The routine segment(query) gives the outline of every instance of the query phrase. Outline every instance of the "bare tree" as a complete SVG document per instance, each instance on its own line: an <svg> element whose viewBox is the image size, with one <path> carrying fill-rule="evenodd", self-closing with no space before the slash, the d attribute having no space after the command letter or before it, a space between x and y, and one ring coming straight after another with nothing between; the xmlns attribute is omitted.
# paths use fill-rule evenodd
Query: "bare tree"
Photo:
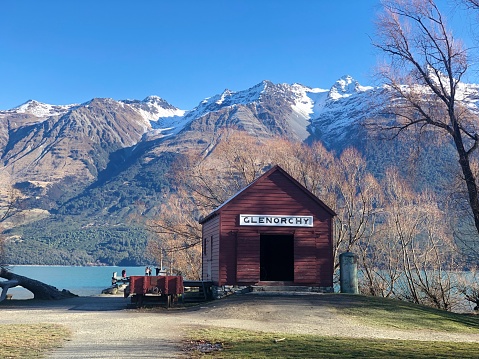
<svg viewBox="0 0 479 359"><path fill-rule="evenodd" d="M470 303L475 311L479 311L479 277L478 266L474 266L469 272L458 273L458 292L463 296L466 301L470 302Z"/></svg>
<svg viewBox="0 0 479 359"><path fill-rule="evenodd" d="M460 267L456 247L446 220L446 211L439 208L437 200L433 194L427 191L420 193L415 193L399 175L397 169L389 169L382 184L385 198L381 220L381 229L377 232L380 236L363 247L360 242L361 253L367 252L368 256L362 255L361 269L364 273L363 284L369 293L374 295L391 296L416 303L428 305L442 309L451 310L457 299L453 295L456 284L454 272Z"/></svg>
<svg viewBox="0 0 479 359"><path fill-rule="evenodd" d="M171 271L191 279L201 279L201 247L202 237L199 219L212 211L233 195L259 176L267 165L264 160L265 145L243 131L225 130L219 136L221 141L213 146L206 158L203 153L191 152L186 154L173 172L173 183L178 184L165 204L161 208L159 217L148 223L148 228L155 234L155 238L149 241L148 250L150 257L154 257L158 263L161 257Z"/></svg>
<svg viewBox="0 0 479 359"><path fill-rule="evenodd" d="M210 161L214 161L219 164L224 168L220 171L225 173L221 177L232 179L235 190L239 190L259 177L271 163L271 152L276 146L272 143L273 141L262 140L243 131L233 130L226 130L222 132L221 139L211 157Z"/></svg>
<svg viewBox="0 0 479 359"><path fill-rule="evenodd" d="M346 149L338 160L321 143L317 142L310 145L281 138L259 139L243 131L227 130L220 135L221 139L205 157L201 154L193 153L188 155L175 172L173 182L178 184L176 195L172 197L169 202L181 202L182 206L177 206L174 212L170 207L171 203L164 206L159 217L149 226L162 237L163 253L171 251L165 247L171 247L171 238L176 238L175 248L189 248L188 243L201 243L201 234L197 219L207 214L257 178L274 164L278 164L294 177L304 186L339 214L335 219L334 256L336 260L340 252L352 249L361 238L371 235L375 227L375 211L380 194L377 181L366 169L366 163L357 150ZM185 215L180 215L179 211L189 211L189 216L193 219L191 223L185 220ZM185 228L186 223L190 223L196 234L190 238L191 231ZM182 223L174 223L181 218Z"/></svg>
<svg viewBox="0 0 479 359"><path fill-rule="evenodd" d="M463 96L459 90L461 81L469 68L467 53L462 43L453 37L452 33L447 29L446 21L433 0L387 0L383 2L384 12L380 15L378 23L378 42L374 45L385 54L390 61L380 71L386 80L391 96L387 113L395 116L397 121L394 127L399 133L413 127L421 131L429 129L437 131L437 136L444 136L452 141L458 157L464 183L467 190L468 202L477 232L479 232L479 195L476 177L471 168L471 157L479 145L479 136L477 132L477 117L461 103Z"/></svg>
<svg viewBox="0 0 479 359"><path fill-rule="evenodd" d="M197 222L199 218L207 214L257 178L267 169L277 163L339 214L335 220L334 255L336 259L340 252L352 249L361 238L371 235L375 227L375 211L380 192L377 181L366 169L366 163L357 150L347 149L338 160L318 142L309 145L280 138L263 139L259 140L243 131L231 131L226 131L220 136L222 141L216 144L206 157L200 154L191 154L179 165L173 182L178 184L177 192L161 210L160 216L149 225L159 236L149 248L150 252L157 252L157 257L162 254L172 260L181 254L172 252L171 248L188 250L198 248L201 241L201 230ZM181 205L171 207L175 202ZM187 263L183 261L182 268Z"/></svg>
<svg viewBox="0 0 479 359"><path fill-rule="evenodd" d="M399 176L397 169L388 171L384 181L380 182L367 170L364 158L355 149L346 149L338 159L319 143L308 145L279 138L259 140L242 131L230 131L222 135L223 141L214 145L206 157L202 154L193 153L180 163L174 175L175 191L161 210L161 215L149 225L158 237L149 244L150 253L157 258L162 258L173 271L195 279L200 277L201 257L201 228L197 220L209 213L254 180L273 164L279 164L303 185L330 206L337 213L333 243L335 256L344 251L350 250L360 255L360 269L363 275L362 290L368 294L389 297L395 297L450 310L452 303L451 295L452 283L446 269L455 269L454 244L450 240L451 236L447 229L444 212L439 210L436 199L428 193L414 193Z"/></svg>
<svg viewBox="0 0 479 359"><path fill-rule="evenodd" d="M147 249L149 256L156 260L157 264L161 265L165 264L170 274L182 275L189 279L196 280L201 279L201 228L198 222L198 218L193 214L198 210L190 197L175 194L169 197L168 202L161 207L161 215L155 220L149 221L148 226L149 230L155 234L155 238L148 241Z"/></svg>
<svg viewBox="0 0 479 359"><path fill-rule="evenodd" d="M335 183L332 179L331 175L334 169L337 164L337 160L333 154L327 151L325 147L319 142L315 142L310 145L283 139L272 139L264 145L270 149L270 162L274 164L278 164L300 182L302 185L332 208L335 207L336 200L335 191Z"/></svg>
<svg viewBox="0 0 479 359"><path fill-rule="evenodd" d="M7 185L3 184L5 186L2 190L3 198L0 198L0 266L5 262L5 251L6 239L2 232L5 230L9 221L13 220L15 216L19 214L21 211L19 204L19 194L11 185Z"/></svg>
<svg viewBox="0 0 479 359"><path fill-rule="evenodd" d="M479 10L479 0L462 0L462 1L468 8L472 9Z"/></svg>
<svg viewBox="0 0 479 359"><path fill-rule="evenodd" d="M341 155L329 178L334 181L336 200L333 208L338 214L335 219L335 231L334 254L336 260L340 253L346 251L351 251L356 248L357 242L366 237L371 237L375 227L376 214L381 196L381 192L379 184L376 180L366 169L366 161L361 156L357 150L349 148L345 150Z"/></svg>

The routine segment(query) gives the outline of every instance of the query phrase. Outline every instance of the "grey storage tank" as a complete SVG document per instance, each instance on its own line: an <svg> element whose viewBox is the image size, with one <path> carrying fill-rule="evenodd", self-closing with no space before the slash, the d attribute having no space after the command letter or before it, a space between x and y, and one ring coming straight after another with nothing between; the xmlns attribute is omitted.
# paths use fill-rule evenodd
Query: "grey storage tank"
<svg viewBox="0 0 479 359"><path fill-rule="evenodd" d="M340 264L340 292L343 293L358 294L359 292L358 284L357 265L358 257L354 253L350 252L347 252L340 254L339 258Z"/></svg>

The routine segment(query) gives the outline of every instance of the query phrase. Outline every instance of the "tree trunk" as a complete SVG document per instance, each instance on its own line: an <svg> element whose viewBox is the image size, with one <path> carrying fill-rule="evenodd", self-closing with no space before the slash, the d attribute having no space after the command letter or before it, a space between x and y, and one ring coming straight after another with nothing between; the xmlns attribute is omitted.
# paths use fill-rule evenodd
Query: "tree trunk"
<svg viewBox="0 0 479 359"><path fill-rule="evenodd" d="M453 124L454 128L454 135L453 137L455 145L459 158L459 163L463 174L467 189L468 195L468 201L473 214L474 222L477 231L479 234L479 195L476 180L472 170L468 154L464 147L464 143L458 126L455 120Z"/></svg>
<svg viewBox="0 0 479 359"><path fill-rule="evenodd" d="M0 302L6 299L7 297L7 291L12 287L18 286L18 281L16 280L8 280L6 281L2 281L0 282L0 286L2 289L2 291L0 295Z"/></svg>
<svg viewBox="0 0 479 359"><path fill-rule="evenodd" d="M62 291L58 290L57 288L39 281L23 276L15 274L0 266L0 277L12 282L16 281L18 286L21 286L33 293L35 299L52 300L69 298L77 296L64 288ZM5 297L6 292L11 286L4 286L7 287L3 289L1 297Z"/></svg>

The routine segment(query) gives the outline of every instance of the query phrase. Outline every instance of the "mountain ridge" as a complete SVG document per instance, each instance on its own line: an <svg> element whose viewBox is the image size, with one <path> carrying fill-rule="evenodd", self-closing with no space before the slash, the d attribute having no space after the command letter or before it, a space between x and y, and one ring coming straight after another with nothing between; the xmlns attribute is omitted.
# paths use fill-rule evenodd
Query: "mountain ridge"
<svg viewBox="0 0 479 359"><path fill-rule="evenodd" d="M313 88L299 84L276 84L265 80L243 91L225 90L221 93L202 100L192 110L181 110L157 96L149 96L142 100L116 100L109 98L94 98L84 103L58 106L45 104L31 100L13 109L0 112L0 154L3 186L0 192L0 198L6 199L8 185L19 190L22 206L26 208L24 226L12 222L6 232L18 252L10 260L15 263L30 264L43 264L28 262L31 258L39 258L32 251L46 250L46 244L57 243L54 251L66 261L74 242L82 252L75 252L73 263L119 264L140 264L148 233L131 223L131 218L155 216L171 185L168 175L171 166L181 154L192 148L207 152L225 127L243 130L259 138L283 137L294 141L307 142L321 141L330 150L339 153L347 147L354 146L368 158L372 167L379 161L389 160L393 164L399 163L398 155L380 148L381 144L373 143L362 123L376 116L381 110L384 97L388 90L385 86L363 86L347 74L336 81L329 89ZM468 107L478 112L479 84L461 84L461 92ZM90 239L90 244L77 241L83 235ZM141 245L135 247L133 235ZM51 257L49 264L58 264Z"/></svg>

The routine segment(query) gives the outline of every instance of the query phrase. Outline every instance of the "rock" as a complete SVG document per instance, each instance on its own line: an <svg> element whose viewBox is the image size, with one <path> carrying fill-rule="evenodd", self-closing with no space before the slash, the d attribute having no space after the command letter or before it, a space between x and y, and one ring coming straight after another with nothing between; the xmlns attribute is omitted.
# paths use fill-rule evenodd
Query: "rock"
<svg viewBox="0 0 479 359"><path fill-rule="evenodd" d="M118 293L118 288L116 287L109 287L111 288L104 289L102 292L102 294L109 294L114 295Z"/></svg>

